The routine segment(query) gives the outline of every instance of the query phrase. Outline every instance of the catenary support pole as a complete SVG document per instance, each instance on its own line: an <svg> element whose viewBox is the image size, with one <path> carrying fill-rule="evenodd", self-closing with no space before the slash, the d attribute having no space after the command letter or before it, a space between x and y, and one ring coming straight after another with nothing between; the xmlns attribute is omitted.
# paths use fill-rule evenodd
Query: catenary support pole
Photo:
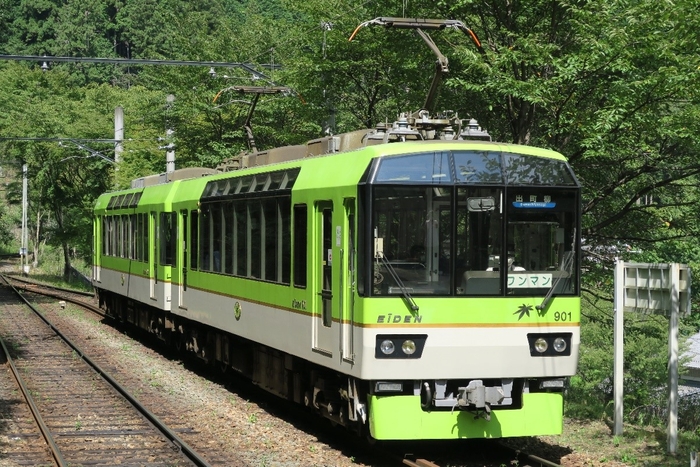
<svg viewBox="0 0 700 467"><path fill-rule="evenodd" d="M175 97L173 94L168 94L166 98L166 104L167 122L168 126L166 129L166 173L170 174L175 171L175 155L174 132L171 120L171 113Z"/></svg>
<svg viewBox="0 0 700 467"><path fill-rule="evenodd" d="M680 267L679 263L671 263L671 310L669 326L669 386L668 411L669 415L668 426L668 453L675 455L677 450L677 441L678 434L677 430L678 416L678 385L679 381L678 362L678 349L679 305Z"/></svg>
<svg viewBox="0 0 700 467"><path fill-rule="evenodd" d="M20 249L22 273L27 275L29 271L28 256L28 227L27 223L28 201L28 168L26 163L24 163L22 168L23 172L22 191L22 221L21 244L21 249Z"/></svg>
<svg viewBox="0 0 700 467"><path fill-rule="evenodd" d="M614 379L614 424L613 435L618 436L622 435L623 431L623 390L624 368L623 345L623 326L624 304L624 295L625 291L624 286L624 262L617 258L615 263L614 280L615 287L614 292Z"/></svg>
<svg viewBox="0 0 700 467"><path fill-rule="evenodd" d="M115 163L119 164L121 161L123 149L124 129L124 112L122 107L120 106L115 108L114 120L115 158Z"/></svg>

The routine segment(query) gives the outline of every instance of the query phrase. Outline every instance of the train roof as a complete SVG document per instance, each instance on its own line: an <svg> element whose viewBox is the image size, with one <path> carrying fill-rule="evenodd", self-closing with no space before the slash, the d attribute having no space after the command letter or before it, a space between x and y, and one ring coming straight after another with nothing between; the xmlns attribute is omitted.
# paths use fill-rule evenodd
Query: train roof
<svg viewBox="0 0 700 467"><path fill-rule="evenodd" d="M138 206L176 202L182 198L191 199L194 195L198 198L207 183L212 180L219 180L271 172L276 172L305 167L294 189L302 189L329 185L329 177L333 177L333 185L337 187L356 185L372 159L377 158L437 151L488 151L520 154L565 161L566 157L555 151L531 146L485 141L457 140L421 140L356 147L345 152L335 151L336 146L327 143L328 138L315 140L306 145L278 148L262 154L263 157L271 153L279 160L271 163L268 156L263 164L257 165L254 155L248 155L247 166L236 170L223 172L202 168L193 168L181 169L172 173L140 178L131 188L105 194L99 197L95 207L97 211L115 208L135 207L134 197L129 198L129 194L143 192L139 197ZM313 146L324 140L327 153L323 153ZM272 151L288 151L298 156L290 158L288 154L282 153L282 157ZM161 182L154 184L155 179ZM300 152L300 147L306 149Z"/></svg>

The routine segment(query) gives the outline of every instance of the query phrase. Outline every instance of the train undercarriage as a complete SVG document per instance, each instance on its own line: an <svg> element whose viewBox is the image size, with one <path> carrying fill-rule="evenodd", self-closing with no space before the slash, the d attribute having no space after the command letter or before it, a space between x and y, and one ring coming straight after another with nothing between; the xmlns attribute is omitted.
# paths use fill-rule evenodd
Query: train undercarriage
<svg viewBox="0 0 700 467"><path fill-rule="evenodd" d="M259 387L282 398L304 405L308 409L353 432L370 438L369 401L388 396L406 396L415 398L416 409L426 414L465 412L474 420L481 419L489 424L494 409L504 411L522 411L526 395L540 393L563 393L566 378L518 379L380 381L363 381L314 364L278 350L189 320L114 294L102 289L99 293L100 306L111 317L146 332L181 353L196 357L210 368L223 373L235 371Z"/></svg>
<svg viewBox="0 0 700 467"><path fill-rule="evenodd" d="M100 307L111 317L146 332L180 353L195 356L205 364L219 372L235 371L263 389L282 398L301 404L333 422L359 434L367 433L366 385L357 380L264 345L212 328L101 289L99 293Z"/></svg>

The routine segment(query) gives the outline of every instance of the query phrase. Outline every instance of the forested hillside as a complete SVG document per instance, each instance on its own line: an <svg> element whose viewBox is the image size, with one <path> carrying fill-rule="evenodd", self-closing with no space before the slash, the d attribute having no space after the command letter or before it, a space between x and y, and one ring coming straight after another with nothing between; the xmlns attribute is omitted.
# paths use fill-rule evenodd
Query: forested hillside
<svg viewBox="0 0 700 467"><path fill-rule="evenodd" d="M90 254L90 210L98 193L127 185L132 178L165 171L165 128L173 128L177 166L213 166L247 147L243 123L249 98L229 89L235 85L283 85L295 90L290 95L262 98L252 121L259 149L299 143L325 134L369 127L422 106L435 66L435 56L412 31L366 28L351 42L347 40L361 22L380 16L448 18L462 20L481 40L485 53L481 55L467 36L455 30L431 32L431 37L450 62L450 73L441 90L437 108L455 111L463 118L476 118L496 140L553 148L568 157L584 187L583 236L588 247L585 260L586 318L580 377L573 381L572 394L592 399L577 408L598 415L610 400L611 292L613 256L631 260L700 263L700 179L700 22L695 1L613 0L449 1L263 0L0 0L0 107L0 163L6 175L29 164L31 249L47 243L63 247L67 260ZM666 319L649 317L629 322L629 380L645 382L644 386L627 385L630 407L647 406L665 380ZM267 78L238 67L196 67L51 62L51 56L206 61L248 64ZM118 168L94 152L113 159L113 144L97 142L59 143L53 138L113 139L115 106L124 107L126 139L122 162ZM18 223L11 204L19 202L20 177L8 188L8 205L0 206L5 243L12 246L11 231ZM48 71L42 71L43 60L10 60L15 55L46 56ZM687 333L697 328L689 319Z"/></svg>

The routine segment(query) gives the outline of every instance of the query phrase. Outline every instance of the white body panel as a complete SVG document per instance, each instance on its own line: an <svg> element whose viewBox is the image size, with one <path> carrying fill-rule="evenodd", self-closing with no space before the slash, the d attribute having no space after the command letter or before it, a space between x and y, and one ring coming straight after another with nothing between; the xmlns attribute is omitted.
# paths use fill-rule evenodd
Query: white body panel
<svg viewBox="0 0 700 467"><path fill-rule="evenodd" d="M172 297L171 293L172 287L170 282L162 281L154 282L150 279L146 277L136 276L104 268L101 268L100 281L96 281L95 286L155 307L165 311L171 311ZM150 288L153 287L153 294Z"/></svg>
<svg viewBox="0 0 700 467"><path fill-rule="evenodd" d="M573 333L571 356L549 357L531 357L526 333L553 332L549 327L462 327L446 328L412 327L402 332L397 332L396 328L388 329L364 329L364 355L369 357L362 362L363 372L369 379L445 379L464 378L469 379L570 376L576 374L578 349L580 342L579 329L575 327L557 328L555 332L569 332ZM424 334L428 335L423 355L418 359L374 359L375 334L404 334Z"/></svg>
<svg viewBox="0 0 700 467"><path fill-rule="evenodd" d="M333 323L333 332L328 334L323 352L315 351L314 326L322 326L319 318L315 324L310 314L276 308L191 288L187 288L187 307L179 307L177 303L172 304L172 313L251 340L362 379L472 379L532 377L557 377L575 374L580 338L578 326L564 327L456 327L435 327L416 325L400 330L394 327L353 327L352 334L355 356L354 363L341 358L340 347L341 332L337 322ZM375 354L376 334L405 334L427 334L426 346L420 359L376 359ZM571 357L531 357L526 333L553 332L572 332ZM129 296L145 303L155 304L148 297L148 278L132 277ZM103 270L101 287L126 295L126 284L121 286L121 273ZM240 305L240 319L236 320L234 308L237 301ZM349 333L346 325L344 332Z"/></svg>

